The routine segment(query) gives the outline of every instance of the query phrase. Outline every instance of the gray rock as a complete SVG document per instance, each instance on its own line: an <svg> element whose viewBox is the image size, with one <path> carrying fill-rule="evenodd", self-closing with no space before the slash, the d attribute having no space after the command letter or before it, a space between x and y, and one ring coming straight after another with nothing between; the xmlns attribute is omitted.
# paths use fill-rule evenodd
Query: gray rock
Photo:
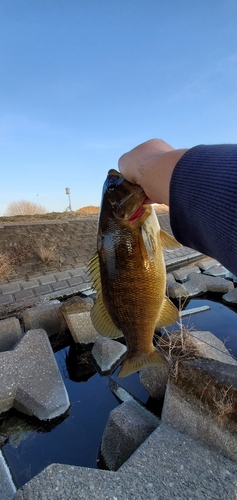
<svg viewBox="0 0 237 500"><path fill-rule="evenodd" d="M87 302L87 300L80 297L73 297L72 299L68 299L61 307L61 311L64 317L72 336L75 343L90 344L95 342L99 335L95 329L91 321L90 312L92 305Z"/></svg>
<svg viewBox="0 0 237 500"><path fill-rule="evenodd" d="M22 337L22 333L20 324L19 319L15 318L16 317L12 317L0 321L0 352L11 350L14 346Z"/></svg>
<svg viewBox="0 0 237 500"><path fill-rule="evenodd" d="M237 288L235 288L222 296L223 303L224 302L228 304L231 304L236 305L237 303Z"/></svg>
<svg viewBox="0 0 237 500"><path fill-rule="evenodd" d="M160 423L159 419L153 415L135 401L128 401L111 411L109 418L102 437L101 448L101 452L106 464L110 470L117 470L131 455L139 446L154 430Z"/></svg>
<svg viewBox="0 0 237 500"><path fill-rule="evenodd" d="M169 500L174 499L181 500L236 500L237 478L237 464L203 445L192 438L179 432L175 429L162 423L144 442L118 471L114 472L60 464L54 464L49 466L20 489L14 496L14 500L82 500L86 499L95 500L132 500L136 498L140 500Z"/></svg>
<svg viewBox="0 0 237 500"><path fill-rule="evenodd" d="M203 271L205 271L209 269L211 267L219 264L219 262L215 259L211 258L207 258L204 260L198 261L196 265Z"/></svg>
<svg viewBox="0 0 237 500"><path fill-rule="evenodd" d="M12 479L9 469L1 451L0 452L0 498L3 500L12 500L14 493L15 495L16 489Z"/></svg>
<svg viewBox="0 0 237 500"><path fill-rule="evenodd" d="M180 363L176 380L172 379L168 384L162 414L162 421L166 423L204 443L230 459L237 462L237 425L236 421L237 407L237 367L212 360L194 360Z"/></svg>
<svg viewBox="0 0 237 500"><path fill-rule="evenodd" d="M61 302L56 302L51 303L41 304L36 307L28 308L23 312L22 317L24 325L26 331L33 329L44 329L47 333L49 337L55 334L58 334L65 329L65 326L60 312Z"/></svg>
<svg viewBox="0 0 237 500"><path fill-rule="evenodd" d="M166 281L169 282L175 282L175 277L174 279L173 273L167 273L166 276Z"/></svg>
<svg viewBox="0 0 237 500"><path fill-rule="evenodd" d="M231 355L221 340L220 340L214 335L209 331L195 331L190 331L190 337L193 344L197 351L197 357L208 358L206 359L211 359L236 366L237 366L237 362Z"/></svg>
<svg viewBox="0 0 237 500"><path fill-rule="evenodd" d="M237 276L236 276L232 273L226 269L226 276L225 274L226 279L230 279L231 280L235 283L237 283Z"/></svg>
<svg viewBox="0 0 237 500"><path fill-rule="evenodd" d="M165 394L168 377L168 365L163 365L161 366L144 368L140 373L140 381L152 398L155 398L159 400L163 398Z"/></svg>
<svg viewBox="0 0 237 500"><path fill-rule="evenodd" d="M70 404L66 390L46 332L43 330L30 330L17 345L13 351L8 351L0 354L0 363L1 367L0 378L0 414L14 407L22 413L35 416L41 420L48 420L60 416L66 412Z"/></svg>
<svg viewBox="0 0 237 500"><path fill-rule="evenodd" d="M100 373L105 374L109 373L118 366L124 357L127 350L126 346L112 339L106 338L99 336L96 340L91 352L92 355L95 361Z"/></svg>
<svg viewBox="0 0 237 500"><path fill-rule="evenodd" d="M226 275L226 270L221 264L217 264L213 266L212 266L205 271L204 270L204 274L209 275L216 277L220 276L221 277L225 277Z"/></svg>
<svg viewBox="0 0 237 500"><path fill-rule="evenodd" d="M187 297L189 296L188 292L183 284L178 283L175 281L168 281L167 284L167 295L171 298L180 298Z"/></svg>
<svg viewBox="0 0 237 500"><path fill-rule="evenodd" d="M182 268L173 272L174 279L182 283L186 281L189 274L194 273L199 273L201 272L199 267L197 266L188 266L183 268Z"/></svg>
<svg viewBox="0 0 237 500"><path fill-rule="evenodd" d="M119 385L116 381L111 378L109 380L109 387L115 396L119 401L121 403L128 401L134 401L135 398L125 389Z"/></svg>
<svg viewBox="0 0 237 500"><path fill-rule="evenodd" d="M209 276L202 274L191 273L188 277L188 281L185 282L183 286L184 286L187 294L183 296L194 296L206 293L207 292L225 293L233 289L234 287L233 283L222 278Z"/></svg>

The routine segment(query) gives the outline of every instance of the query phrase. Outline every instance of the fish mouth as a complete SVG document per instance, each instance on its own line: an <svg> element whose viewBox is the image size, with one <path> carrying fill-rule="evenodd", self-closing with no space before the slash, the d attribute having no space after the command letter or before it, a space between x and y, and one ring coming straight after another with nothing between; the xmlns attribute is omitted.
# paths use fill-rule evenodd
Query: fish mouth
<svg viewBox="0 0 237 500"><path fill-rule="evenodd" d="M144 205L150 204L151 203L150 199L145 196L145 198L142 203L134 213L129 217L128 221L134 221L141 217L144 214L145 210Z"/></svg>

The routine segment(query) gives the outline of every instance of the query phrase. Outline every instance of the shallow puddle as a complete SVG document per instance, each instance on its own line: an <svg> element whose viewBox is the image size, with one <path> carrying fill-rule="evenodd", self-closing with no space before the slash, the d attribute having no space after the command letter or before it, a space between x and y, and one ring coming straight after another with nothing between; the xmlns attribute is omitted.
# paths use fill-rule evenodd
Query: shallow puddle
<svg viewBox="0 0 237 500"><path fill-rule="evenodd" d="M5 433L11 436L3 446L2 450L10 469L17 488L23 485L48 465L52 463L59 463L77 465L94 468L98 467L98 453L102 436L110 411L120 404L109 388L109 377L97 374L85 358L84 367L75 350L67 346L55 353L55 354L71 403L68 413L64 418L49 425L43 425L39 422L21 418L17 412L9 413L6 418L1 420L0 437ZM181 319L186 328L210 331L223 341L232 354L237 358L237 315L236 311L210 297L194 298L185 304L185 310L205 305L209 305L211 309L205 312L190 315ZM147 392L140 383L138 373L121 380L116 378L119 368L113 374L112 378L154 412L159 414L159 405L150 399Z"/></svg>

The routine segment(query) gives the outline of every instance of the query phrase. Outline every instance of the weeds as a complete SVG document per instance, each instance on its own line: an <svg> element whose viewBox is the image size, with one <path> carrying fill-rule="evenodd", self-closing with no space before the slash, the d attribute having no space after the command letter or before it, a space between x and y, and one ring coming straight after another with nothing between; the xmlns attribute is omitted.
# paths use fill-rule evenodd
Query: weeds
<svg viewBox="0 0 237 500"><path fill-rule="evenodd" d="M198 354L195 346L189 334L189 330L182 328L181 330L177 331L170 332L166 331L164 335L156 339L156 343L159 350L164 356L168 361L170 368L170 372L171 376L177 379L178 375L178 368L180 362L186 360L196 358Z"/></svg>
<svg viewBox="0 0 237 500"><path fill-rule="evenodd" d="M201 408L204 409L209 406L207 401L209 398L209 403L214 409L218 419L220 420L234 412L234 403L233 394L230 393L232 386L227 386L220 389L216 387L212 386L208 389L208 388L212 381L210 381L203 390L200 400ZM208 392L208 395L204 394Z"/></svg>
<svg viewBox="0 0 237 500"><path fill-rule="evenodd" d="M38 242L38 244L37 255L40 257L41 261L47 265L49 265L51 261L55 258L55 251L57 247L57 245L55 244L48 247L48 246L46 247L42 242Z"/></svg>

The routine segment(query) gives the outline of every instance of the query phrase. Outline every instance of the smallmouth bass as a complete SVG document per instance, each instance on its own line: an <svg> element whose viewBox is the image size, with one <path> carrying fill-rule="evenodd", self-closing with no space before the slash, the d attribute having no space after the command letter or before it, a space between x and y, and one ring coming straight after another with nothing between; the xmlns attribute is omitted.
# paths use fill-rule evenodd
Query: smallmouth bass
<svg viewBox="0 0 237 500"><path fill-rule="evenodd" d="M91 311L91 319L96 330L104 337L117 338L124 334L127 347L126 359L123 363L118 376L124 377L142 369L146 366L163 364L167 362L153 345L153 337L155 327L167 326L174 323L178 318L178 310L165 294L166 284L166 271L162 248L170 250L181 246L174 238L160 229L157 217L152 205L146 203L146 195L140 186L132 184L123 178L120 173L113 169L108 172L103 188L99 219L97 241L97 251L90 261L88 268L97 296L97 300Z"/></svg>

